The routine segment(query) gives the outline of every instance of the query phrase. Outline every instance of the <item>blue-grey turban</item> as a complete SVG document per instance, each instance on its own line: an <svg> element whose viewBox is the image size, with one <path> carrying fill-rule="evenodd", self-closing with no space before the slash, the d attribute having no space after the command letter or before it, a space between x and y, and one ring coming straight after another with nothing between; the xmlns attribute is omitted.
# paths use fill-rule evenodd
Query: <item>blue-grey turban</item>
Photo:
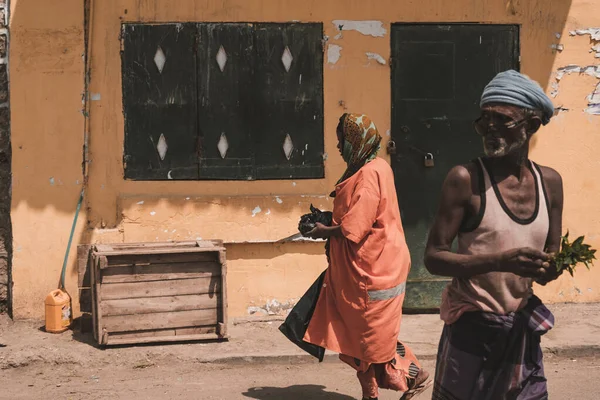
<svg viewBox="0 0 600 400"><path fill-rule="evenodd" d="M527 76L513 70L509 70L498 74L485 88L481 99L480 106L491 103L503 103L529 109L542 111L542 122L545 126L554 114L554 107L552 102L538 83L534 81Z"/></svg>

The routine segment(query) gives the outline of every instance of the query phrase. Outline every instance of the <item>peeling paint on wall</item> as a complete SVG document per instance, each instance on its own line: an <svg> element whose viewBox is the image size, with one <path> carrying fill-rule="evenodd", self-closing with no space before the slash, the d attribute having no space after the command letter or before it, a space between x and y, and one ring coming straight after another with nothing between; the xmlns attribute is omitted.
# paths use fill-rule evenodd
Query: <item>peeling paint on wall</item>
<svg viewBox="0 0 600 400"><path fill-rule="evenodd" d="M297 301L296 299L292 299L282 303L275 299L271 299L273 300L268 300L264 306L250 306L246 309L249 315L287 315L292 308L293 308Z"/></svg>
<svg viewBox="0 0 600 400"><path fill-rule="evenodd" d="M558 95L559 87L559 86L558 82L552 82L551 85L552 89L550 95L554 98Z"/></svg>
<svg viewBox="0 0 600 400"><path fill-rule="evenodd" d="M584 74L600 79L600 65L596 66L587 66L583 67L575 65L568 65L557 70L555 78L557 81L552 83L552 89L551 96L556 97L559 90L559 83L566 73L568 75L573 73ZM587 98L588 102L588 106L584 111L587 113L594 115L600 115L600 82L591 94Z"/></svg>
<svg viewBox="0 0 600 400"><path fill-rule="evenodd" d="M600 83L599 83L593 93L588 96L588 107L585 111L590 114L595 115L600 115Z"/></svg>
<svg viewBox="0 0 600 400"><path fill-rule="evenodd" d="M582 29L573 31L569 31L571 36L580 36L589 35L592 41L596 42L600 40L600 28L588 28L586 29ZM596 43L591 48L590 52L596 52L595 57L600 59L600 44Z"/></svg>
<svg viewBox="0 0 600 400"><path fill-rule="evenodd" d="M587 29L582 29L571 31L570 30L570 35L573 36L577 36L590 35L592 40L600 41L600 28L585 28Z"/></svg>
<svg viewBox="0 0 600 400"><path fill-rule="evenodd" d="M599 83L594 92L589 96L588 97L588 101L592 103L596 103L600 104L600 83Z"/></svg>
<svg viewBox="0 0 600 400"><path fill-rule="evenodd" d="M340 32L345 31L357 31L364 35L368 36L379 37L384 37L387 32L382 21L364 21L342 20L334 20L333 23L334 25Z"/></svg>
<svg viewBox="0 0 600 400"><path fill-rule="evenodd" d="M331 43L328 47L327 54L328 63L332 64L336 64L339 60L341 56L341 53L342 47L338 45L332 44Z"/></svg>
<svg viewBox="0 0 600 400"><path fill-rule="evenodd" d="M254 217L259 213L262 211L260 207L258 206L254 208L252 212L252 217Z"/></svg>
<svg viewBox="0 0 600 400"><path fill-rule="evenodd" d="M378 63L382 65L386 65L387 63L385 59L380 55L376 53L368 52L366 54L368 59L377 61Z"/></svg>

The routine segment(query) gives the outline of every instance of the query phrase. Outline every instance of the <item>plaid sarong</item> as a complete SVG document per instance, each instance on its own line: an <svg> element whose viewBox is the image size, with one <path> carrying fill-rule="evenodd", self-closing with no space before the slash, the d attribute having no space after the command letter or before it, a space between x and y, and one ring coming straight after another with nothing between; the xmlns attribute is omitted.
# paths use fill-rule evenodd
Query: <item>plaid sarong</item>
<svg viewBox="0 0 600 400"><path fill-rule="evenodd" d="M438 350L436 373L432 400L543 400L548 398L546 379L544 375L540 337L554 326L554 318L552 314L537 297L533 296L523 310L505 315L482 312L467 312L455 323L444 327Z"/></svg>

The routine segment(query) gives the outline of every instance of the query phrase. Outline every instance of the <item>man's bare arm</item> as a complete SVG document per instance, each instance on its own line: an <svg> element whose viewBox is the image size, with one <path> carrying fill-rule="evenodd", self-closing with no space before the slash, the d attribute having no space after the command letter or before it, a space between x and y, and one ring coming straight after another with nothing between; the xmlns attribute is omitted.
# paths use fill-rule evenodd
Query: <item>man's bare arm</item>
<svg viewBox="0 0 600 400"><path fill-rule="evenodd" d="M562 232L562 217L564 200L563 197L563 187L562 178L558 172L551 168L547 167L540 167L549 201L549 230L546 242L546 252L553 253L560 251L560 247ZM562 273L557 272L555 266L551 266L545 275L540 278L537 282L543 285L558 278Z"/></svg>

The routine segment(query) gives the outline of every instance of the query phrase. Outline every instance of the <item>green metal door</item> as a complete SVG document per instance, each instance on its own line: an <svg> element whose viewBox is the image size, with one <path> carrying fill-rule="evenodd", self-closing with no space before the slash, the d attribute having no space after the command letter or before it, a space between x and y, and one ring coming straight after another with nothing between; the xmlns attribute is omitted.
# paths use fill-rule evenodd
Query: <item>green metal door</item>
<svg viewBox="0 0 600 400"><path fill-rule="evenodd" d="M423 257L429 229L437 208L442 183L449 169L455 165L468 162L481 154L481 141L472 129L472 122L479 114L479 100L484 86L500 71L519 68L519 27L511 25L446 24L393 24L392 29L392 139L396 144L396 154L391 155L403 223L412 260L412 268L408 281L406 298L404 304L405 311L427 312L439 309L440 296L449 279L430 275L424 267ZM426 157L434 160L426 162Z"/></svg>

